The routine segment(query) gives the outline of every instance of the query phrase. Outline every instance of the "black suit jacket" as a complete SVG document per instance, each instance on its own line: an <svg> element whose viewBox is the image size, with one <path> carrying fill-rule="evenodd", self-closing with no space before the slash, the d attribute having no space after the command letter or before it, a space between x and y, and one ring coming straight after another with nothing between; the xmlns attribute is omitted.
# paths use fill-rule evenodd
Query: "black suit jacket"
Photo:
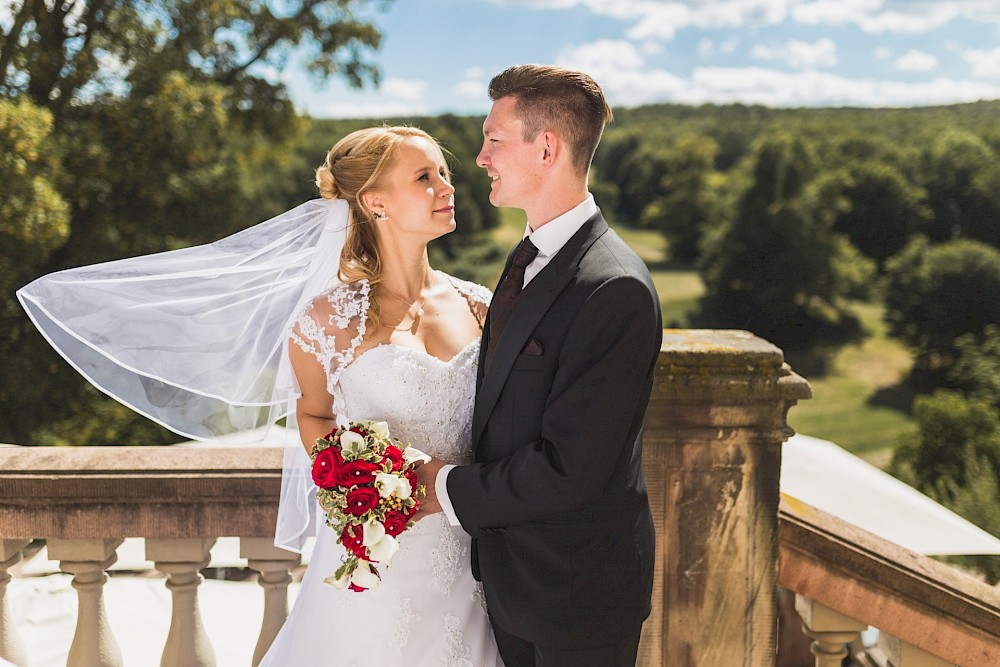
<svg viewBox="0 0 1000 667"><path fill-rule="evenodd" d="M650 613L654 551L653 527L641 464L642 425L662 335L659 301L647 268L597 212L526 287L497 345L489 369L483 366L490 328L484 327L473 427L474 464L453 468L447 479L448 494L462 527L473 537L473 570L484 586L490 614L501 627L536 644L558 648L580 648L611 643L633 631Z"/></svg>

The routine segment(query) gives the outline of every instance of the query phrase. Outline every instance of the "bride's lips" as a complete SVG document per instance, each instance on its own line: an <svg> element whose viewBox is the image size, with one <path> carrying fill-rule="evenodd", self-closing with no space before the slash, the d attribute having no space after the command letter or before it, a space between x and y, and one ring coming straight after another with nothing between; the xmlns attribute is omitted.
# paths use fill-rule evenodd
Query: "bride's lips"
<svg viewBox="0 0 1000 667"><path fill-rule="evenodd" d="M454 211L454 206L449 206L434 210L435 213L450 213Z"/></svg>

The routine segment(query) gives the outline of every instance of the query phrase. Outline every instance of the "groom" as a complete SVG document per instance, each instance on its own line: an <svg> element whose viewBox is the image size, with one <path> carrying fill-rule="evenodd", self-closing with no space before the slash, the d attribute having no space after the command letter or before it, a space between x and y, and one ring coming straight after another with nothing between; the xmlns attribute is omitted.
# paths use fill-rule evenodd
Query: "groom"
<svg viewBox="0 0 1000 667"><path fill-rule="evenodd" d="M472 434L475 463L456 467L433 462L421 470L421 480L429 486L428 510L440 503L450 521L473 536L473 572L482 582L500 653L508 667L634 666L641 626L650 611L654 553L653 525L642 470L642 428L661 339L661 321L658 296L645 265L608 226L587 189L589 166L611 112L597 83L583 73L548 66L528 65L511 67L491 80L489 93L494 104L484 124L484 145L476 161L492 177L491 204L525 210L528 222L523 242L512 252L493 300L483 333Z"/></svg>

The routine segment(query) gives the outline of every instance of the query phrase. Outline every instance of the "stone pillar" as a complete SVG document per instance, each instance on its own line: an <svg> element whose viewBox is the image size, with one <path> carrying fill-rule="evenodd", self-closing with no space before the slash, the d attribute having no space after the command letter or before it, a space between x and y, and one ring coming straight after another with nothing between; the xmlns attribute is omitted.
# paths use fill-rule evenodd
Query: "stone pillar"
<svg viewBox="0 0 1000 667"><path fill-rule="evenodd" d="M103 594L103 588L108 579L106 571L117 559L116 549L124 540L119 539L49 539L47 543L49 558L59 560L61 570L74 575L72 585L78 592L77 626L67 659L67 667L122 667L123 660L106 615Z"/></svg>
<svg viewBox="0 0 1000 667"><path fill-rule="evenodd" d="M252 665L256 667L260 662L273 641L288 615L288 587L292 580L289 570L301 564L301 555L274 546L271 538L242 538L240 542L241 557L248 559L248 567L261 573L257 581L264 590L264 605L262 625L258 640L254 651Z"/></svg>
<svg viewBox="0 0 1000 667"><path fill-rule="evenodd" d="M28 659L27 652L18 632L6 598L6 588L12 577L7 571L21 560L21 551L31 542L28 540L0 540L0 658L16 665L28 665Z"/></svg>
<svg viewBox="0 0 1000 667"><path fill-rule="evenodd" d="M644 624L639 664L675 667L747 667L774 666L777 613L776 590L778 545L778 511L781 444L792 432L786 425L787 410L799 400L811 397L809 385L784 364L782 350L746 332L706 330L666 330L645 422L644 467L657 534L652 616Z"/></svg>
<svg viewBox="0 0 1000 667"><path fill-rule="evenodd" d="M161 667L215 667L214 652L201 620L197 599L197 588L203 580L200 570L204 569L210 561L210 550L216 539L187 538L183 539L152 539L146 538L146 557L154 562L155 568L167 575L166 587L172 592L172 611L171 622L161 661Z"/></svg>
<svg viewBox="0 0 1000 667"><path fill-rule="evenodd" d="M867 624L852 619L819 603L797 594L795 600L795 607L803 622L803 632L814 640L810 648L815 658L815 667L840 667L849 653L846 645L859 639L861 632L867 629Z"/></svg>

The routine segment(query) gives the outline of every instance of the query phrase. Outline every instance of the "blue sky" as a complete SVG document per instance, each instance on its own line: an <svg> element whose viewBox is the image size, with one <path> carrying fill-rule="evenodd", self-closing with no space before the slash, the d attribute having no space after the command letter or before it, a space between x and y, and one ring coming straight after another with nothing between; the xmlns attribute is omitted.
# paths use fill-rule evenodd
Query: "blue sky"
<svg viewBox="0 0 1000 667"><path fill-rule="evenodd" d="M337 81L319 85L293 63L281 73L299 110L317 117L383 118L396 115L487 112L486 86L491 76L512 64L531 62L551 63L586 71L600 83L614 106L633 106L660 101L691 104L743 102L777 106L920 106L1000 98L1000 0L394 0L382 11L365 12L383 32L383 45L374 57L382 71L382 86L356 91Z"/></svg>

